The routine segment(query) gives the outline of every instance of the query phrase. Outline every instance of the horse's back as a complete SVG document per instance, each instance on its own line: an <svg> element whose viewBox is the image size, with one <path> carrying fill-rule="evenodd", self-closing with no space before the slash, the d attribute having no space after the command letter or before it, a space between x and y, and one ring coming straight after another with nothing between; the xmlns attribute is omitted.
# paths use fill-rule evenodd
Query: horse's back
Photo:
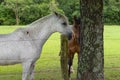
<svg viewBox="0 0 120 80"><path fill-rule="evenodd" d="M21 56L23 56L24 58L25 52L26 54L28 51L28 54L31 49L32 51L31 47L29 51L25 50L28 49L30 45L29 42L30 41L24 41L26 36L24 36L24 31L20 29L18 29L13 32L9 34L0 34L0 65L6 65L19 63L23 62L21 60Z"/></svg>
<svg viewBox="0 0 120 80"><path fill-rule="evenodd" d="M0 34L0 43L3 41L9 40L11 36L11 34Z"/></svg>
<svg viewBox="0 0 120 80"><path fill-rule="evenodd" d="M12 33L8 34L0 34L0 38L5 38L10 36L11 34Z"/></svg>
<svg viewBox="0 0 120 80"><path fill-rule="evenodd" d="M21 40L24 35L23 30L22 28L20 28L16 29L14 32L7 34L0 34L0 44L1 42L10 41L15 41L20 39L21 37Z"/></svg>

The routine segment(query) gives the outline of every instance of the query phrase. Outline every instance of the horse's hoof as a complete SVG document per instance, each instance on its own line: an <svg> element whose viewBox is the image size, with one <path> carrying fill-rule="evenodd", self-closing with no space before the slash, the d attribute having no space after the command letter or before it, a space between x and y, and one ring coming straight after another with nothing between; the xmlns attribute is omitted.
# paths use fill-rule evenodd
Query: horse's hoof
<svg viewBox="0 0 120 80"><path fill-rule="evenodd" d="M71 80L71 78L68 79Z"/></svg>
<svg viewBox="0 0 120 80"><path fill-rule="evenodd" d="M73 70L69 71L72 73L75 73L75 71Z"/></svg>
<svg viewBox="0 0 120 80"><path fill-rule="evenodd" d="M71 65L70 72L70 73L74 73L75 72L72 66Z"/></svg>

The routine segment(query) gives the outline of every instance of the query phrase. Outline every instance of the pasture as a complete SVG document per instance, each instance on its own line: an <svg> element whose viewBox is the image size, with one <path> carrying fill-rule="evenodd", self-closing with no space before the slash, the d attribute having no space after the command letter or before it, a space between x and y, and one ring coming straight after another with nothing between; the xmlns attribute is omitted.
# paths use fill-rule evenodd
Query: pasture
<svg viewBox="0 0 120 80"><path fill-rule="evenodd" d="M62 80L61 76L60 59L59 55L60 47L60 34L58 33L54 33L47 41L44 46L43 49L41 56L41 58L37 61L35 71L35 80ZM110 26L106 25L104 28L104 62L105 80L120 80L120 26ZM0 80L21 80L21 76L22 68L20 64L16 65L8 66L0 66ZM17 28L22 27L24 26L0 26L0 34L5 34L10 33L16 29ZM72 78L74 78L76 77L77 63L77 56L76 54L74 61L74 66L75 72L76 73L72 74Z"/></svg>

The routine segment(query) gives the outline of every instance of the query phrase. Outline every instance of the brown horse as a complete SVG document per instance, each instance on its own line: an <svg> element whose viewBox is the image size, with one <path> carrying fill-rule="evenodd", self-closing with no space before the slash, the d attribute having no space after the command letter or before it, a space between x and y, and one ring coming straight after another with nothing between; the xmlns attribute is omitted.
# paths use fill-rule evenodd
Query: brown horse
<svg viewBox="0 0 120 80"><path fill-rule="evenodd" d="M70 73L74 72L72 68L73 63L73 59L76 52L77 53L79 57L80 51L80 21L81 23L80 18L74 17L72 29L73 29L74 35L73 33L68 36L68 51L69 49L68 58L68 64L69 70L68 68L69 72L69 76L70 78Z"/></svg>

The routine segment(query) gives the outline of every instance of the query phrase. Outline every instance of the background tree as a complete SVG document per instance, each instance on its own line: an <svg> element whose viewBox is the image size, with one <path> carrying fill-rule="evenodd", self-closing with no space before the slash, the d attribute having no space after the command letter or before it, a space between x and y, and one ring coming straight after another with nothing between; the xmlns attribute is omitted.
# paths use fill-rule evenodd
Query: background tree
<svg viewBox="0 0 120 80"><path fill-rule="evenodd" d="M59 4L56 0L51 0L49 4L50 11L52 12L57 11L63 13L65 12L63 10L58 8Z"/></svg>
<svg viewBox="0 0 120 80"><path fill-rule="evenodd" d="M38 3L34 1L30 0L28 2L24 2L24 4L22 8L19 10L21 11L20 16L21 24L28 24L44 16L49 14L50 12L48 2L47 3L41 2L42 3L38 2Z"/></svg>
<svg viewBox="0 0 120 80"><path fill-rule="evenodd" d="M82 25L80 29L80 37L81 35L80 45L81 49L79 58L78 70L77 79L80 80L104 80L104 72L103 70L104 66L103 45L103 0L80 0L81 6L80 5L81 9L81 15Z"/></svg>
<svg viewBox="0 0 120 80"><path fill-rule="evenodd" d="M58 7L63 10L66 16L69 17L69 21L72 22L73 18L73 16L75 16L76 14L77 17L80 16L79 13L79 0L58 0L56 1L60 4L59 5Z"/></svg>
<svg viewBox="0 0 120 80"><path fill-rule="evenodd" d="M3 1L4 3L4 0L0 0L0 5Z"/></svg>
<svg viewBox="0 0 120 80"><path fill-rule="evenodd" d="M19 25L19 17L20 8L19 4L20 6L22 2L20 2L24 0L4 0L4 5L7 9L8 8L14 12L16 20L16 25Z"/></svg>
<svg viewBox="0 0 120 80"><path fill-rule="evenodd" d="M73 17L74 15L79 16L80 16L79 11L79 0L0 0L0 24L2 25L6 25L23 24L21 25L26 24L28 24L36 20L37 19L49 14L50 13L55 10L61 12L59 13L64 13L68 18L71 24L72 24ZM104 0L104 20L105 24L120 24L120 0ZM55 9L52 9L53 8Z"/></svg>
<svg viewBox="0 0 120 80"><path fill-rule="evenodd" d="M107 24L120 24L119 22L120 20L120 0L105 0L104 3L104 22Z"/></svg>
<svg viewBox="0 0 120 80"><path fill-rule="evenodd" d="M14 12L11 10L7 8L3 5L0 5L0 25L8 25L12 24L10 25L16 24L15 15L14 17Z"/></svg>

